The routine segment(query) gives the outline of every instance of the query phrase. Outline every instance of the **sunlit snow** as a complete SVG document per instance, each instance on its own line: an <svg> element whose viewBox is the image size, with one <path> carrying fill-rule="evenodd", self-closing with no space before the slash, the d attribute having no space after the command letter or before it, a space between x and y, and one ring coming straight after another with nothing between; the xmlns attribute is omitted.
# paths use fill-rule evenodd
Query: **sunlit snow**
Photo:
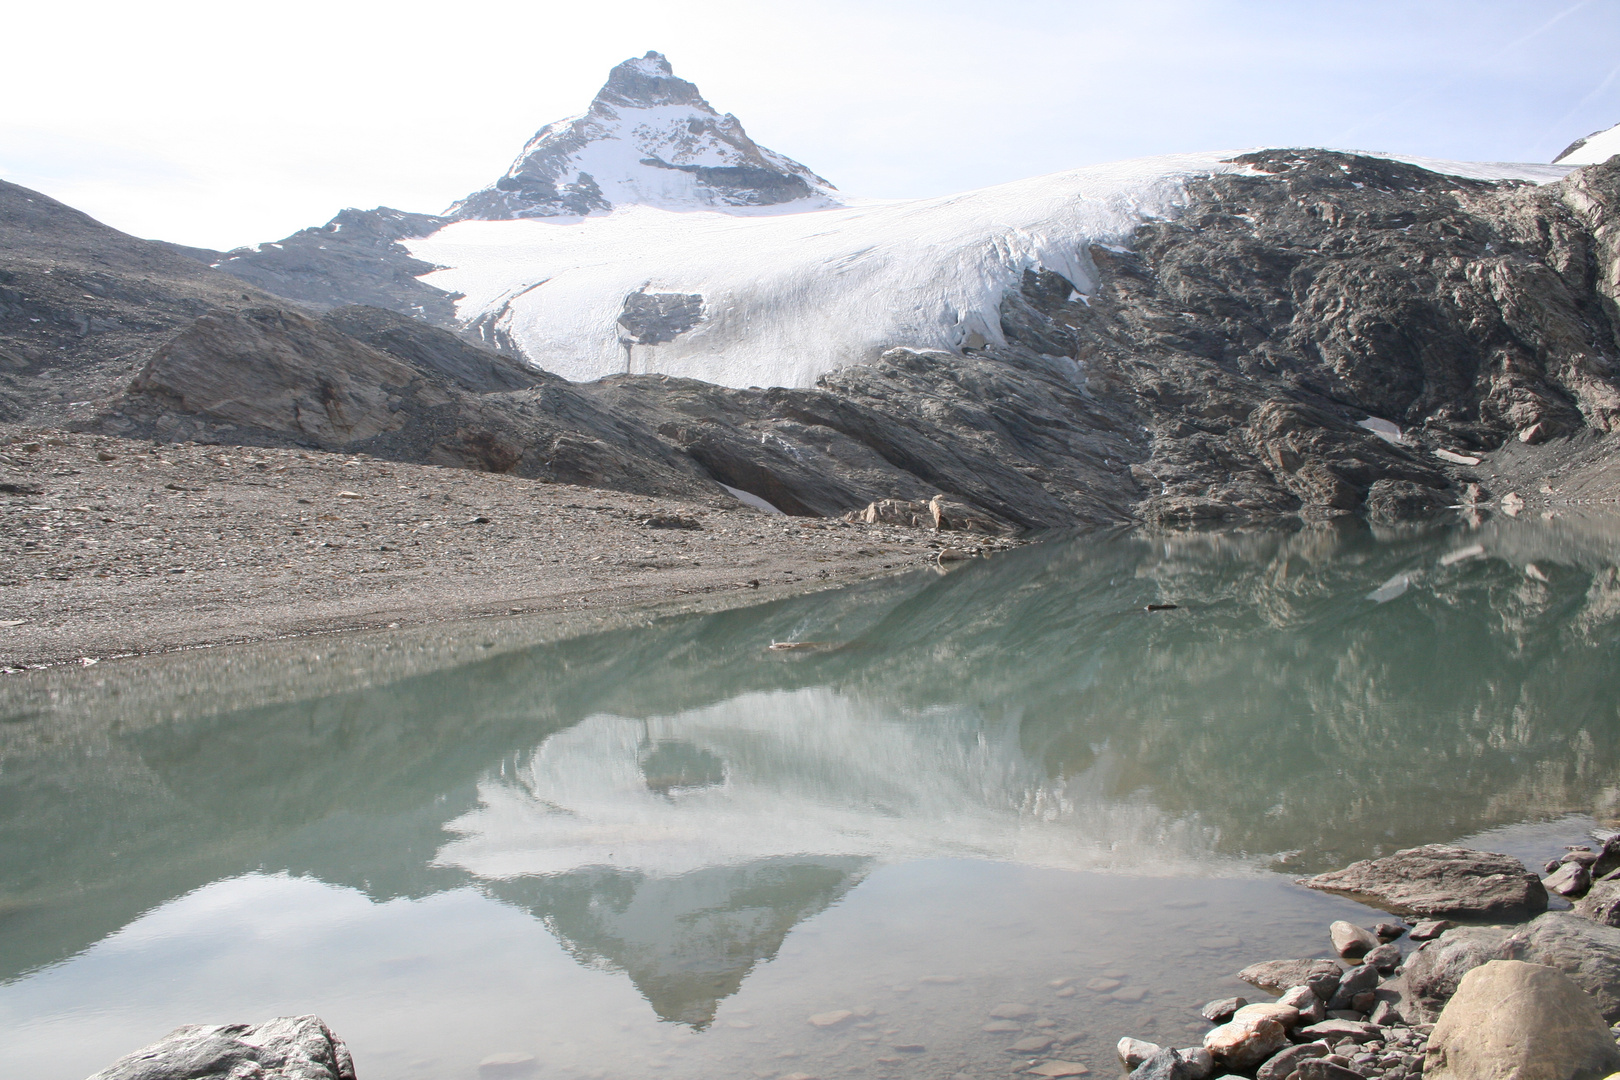
<svg viewBox="0 0 1620 1080"><path fill-rule="evenodd" d="M1620 123L1613 127L1588 136L1578 148L1557 160L1557 164L1564 165L1578 166L1602 163L1620 152Z"/></svg>
<svg viewBox="0 0 1620 1080"><path fill-rule="evenodd" d="M464 296L457 308L460 319L511 338L532 363L578 382L624 372L670 374L731 386L808 386L828 371L870 361L896 346L958 350L977 335L990 344L1004 342L998 314L1002 299L1030 268L1063 274L1085 296L1095 285L1089 250L1092 244L1120 248L1144 219L1175 216L1188 178L1241 169L1228 152L1163 156L1088 167L941 198L861 204L796 213L681 212L644 205L621 205L611 213L585 217L462 222L406 244L414 255L444 268L423 280ZM659 344L634 344L619 320L630 293L701 294L702 318L692 327ZM1549 182L1568 174L1568 167L1421 160L1413 163L1450 175Z"/></svg>

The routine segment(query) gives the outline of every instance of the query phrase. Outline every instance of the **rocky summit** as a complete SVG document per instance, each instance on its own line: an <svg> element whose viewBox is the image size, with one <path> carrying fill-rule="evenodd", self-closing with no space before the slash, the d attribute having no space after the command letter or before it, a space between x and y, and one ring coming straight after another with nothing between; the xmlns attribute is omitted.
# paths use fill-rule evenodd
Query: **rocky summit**
<svg viewBox="0 0 1620 1080"><path fill-rule="evenodd" d="M675 76L667 58L653 51L617 65L584 114L549 124L532 137L503 177L453 205L446 213L453 220L499 220L528 217L584 216L627 204L646 204L672 208L762 207L789 204L824 206L834 203L833 186L801 164L753 142L735 115L718 113L691 82Z"/></svg>

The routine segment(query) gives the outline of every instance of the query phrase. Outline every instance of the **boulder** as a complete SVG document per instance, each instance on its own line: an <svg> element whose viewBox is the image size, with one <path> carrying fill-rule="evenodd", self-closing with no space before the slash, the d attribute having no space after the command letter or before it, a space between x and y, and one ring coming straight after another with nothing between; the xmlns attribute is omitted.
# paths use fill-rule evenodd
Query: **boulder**
<svg viewBox="0 0 1620 1080"><path fill-rule="evenodd" d="M1593 883L1587 895L1574 905L1574 910L1577 914L1601 924L1613 927L1620 927L1620 878L1604 878Z"/></svg>
<svg viewBox="0 0 1620 1080"><path fill-rule="evenodd" d="M1455 991L1467 972L1489 961L1508 957L1511 931L1503 927L1478 926L1454 928L1427 942L1406 958L1405 977L1411 1002L1422 1016L1431 1019L1436 1016Z"/></svg>
<svg viewBox="0 0 1620 1080"><path fill-rule="evenodd" d="M1569 898L1579 898L1585 896L1591 885L1591 877L1586 867L1577 862L1570 861L1562 863L1542 881L1543 886L1550 892Z"/></svg>
<svg viewBox="0 0 1620 1080"><path fill-rule="evenodd" d="M1594 998L1603 1016L1612 1023L1620 1020L1620 929L1596 923L1570 912L1547 912L1517 931L1507 943L1508 957L1551 967L1560 971Z"/></svg>
<svg viewBox="0 0 1620 1080"><path fill-rule="evenodd" d="M1598 1080L1620 1069L1620 1049L1592 998L1571 980L1550 967L1510 960L1493 960L1469 972L1442 1013L1430 1037L1424 1060L1424 1075L1431 1080Z"/></svg>
<svg viewBox="0 0 1620 1080"><path fill-rule="evenodd" d="M1180 1048L1176 1052L1188 1068L1190 1080L1206 1080L1213 1074L1215 1065L1213 1057L1209 1052L1201 1047Z"/></svg>
<svg viewBox="0 0 1620 1080"><path fill-rule="evenodd" d="M1620 869L1620 834L1616 834L1607 838L1589 869L1594 880L1604 877Z"/></svg>
<svg viewBox="0 0 1620 1080"><path fill-rule="evenodd" d="M233 1080L249 1077L255 1080L355 1080L355 1066L345 1043L316 1015L279 1017L260 1024L188 1025L176 1029L159 1041L122 1058L95 1075L89 1080Z"/></svg>
<svg viewBox="0 0 1620 1080"><path fill-rule="evenodd" d="M1380 972L1387 973L1401 964L1402 955L1398 946L1393 943L1385 943L1368 952L1363 958L1363 964L1376 968Z"/></svg>
<svg viewBox="0 0 1620 1080"><path fill-rule="evenodd" d="M1364 964L1345 972L1334 995L1327 1005L1330 1011L1354 1008L1357 999L1360 995L1374 991L1379 982L1379 974L1376 968L1369 964Z"/></svg>
<svg viewBox="0 0 1620 1080"><path fill-rule="evenodd" d="M1336 980L1341 969L1337 963L1323 959L1296 959L1268 961L1250 965L1236 974L1239 979L1261 988L1275 992L1280 992L1298 985L1307 985L1313 976L1331 975Z"/></svg>
<svg viewBox="0 0 1620 1080"><path fill-rule="evenodd" d="M1231 997L1224 999L1218 999L1206 1003L1199 1011L1204 1018L1215 1024L1221 1024L1229 1021L1237 1010L1247 1005L1249 1001L1242 997Z"/></svg>
<svg viewBox="0 0 1620 1080"><path fill-rule="evenodd" d="M1231 1022L1245 1022L1257 1019L1270 1019L1280 1024L1286 1029L1294 1027L1300 1022L1300 1009L1278 1002L1262 1002L1244 1006L1236 1011Z"/></svg>
<svg viewBox="0 0 1620 1080"><path fill-rule="evenodd" d="M1198 1074L1198 1068L1203 1062L1189 1062L1179 1051L1169 1048L1160 1048L1143 1060L1129 1073L1130 1080L1202 1080L1210 1074L1208 1070Z"/></svg>
<svg viewBox="0 0 1620 1080"><path fill-rule="evenodd" d="M1279 1052L1260 1066L1256 1074L1256 1080L1286 1080L1303 1061L1327 1056L1331 1051L1329 1046L1323 1042L1311 1042L1289 1047Z"/></svg>
<svg viewBox="0 0 1620 1080"><path fill-rule="evenodd" d="M1344 970L1335 965L1332 971L1318 971L1307 977L1305 984L1324 1004L1333 998Z"/></svg>
<svg viewBox="0 0 1620 1080"><path fill-rule="evenodd" d="M1418 921L1411 929L1409 936L1413 941L1427 941L1438 937L1447 930L1457 925L1449 920L1438 920L1430 919Z"/></svg>
<svg viewBox="0 0 1620 1080"><path fill-rule="evenodd" d="M1547 894L1539 879L1512 856L1444 845L1430 845L1398 851L1387 857L1360 861L1343 869L1300 880L1308 888L1341 893L1397 913L1423 915L1464 915L1490 917L1541 912L1547 908Z"/></svg>
<svg viewBox="0 0 1620 1080"><path fill-rule="evenodd" d="M1274 1020L1263 1018L1256 1018L1251 1020L1230 1022L1214 1029L1205 1035L1203 1045L1212 1055L1217 1063L1230 1071L1245 1071L1263 1062L1288 1045L1288 1036L1283 1026Z"/></svg>
<svg viewBox="0 0 1620 1080"><path fill-rule="evenodd" d="M1153 1055L1163 1049L1157 1044L1129 1037L1125 1037L1118 1040L1116 1047L1117 1054L1127 1070L1133 1070Z"/></svg>
<svg viewBox="0 0 1620 1080"><path fill-rule="evenodd" d="M1277 1004L1294 1007L1298 1014L1296 1024L1314 1024L1325 1018L1326 1003L1307 985L1293 987L1287 991L1277 1000Z"/></svg>
<svg viewBox="0 0 1620 1080"><path fill-rule="evenodd" d="M1349 959L1359 958L1380 945L1376 935L1364 928L1343 920L1332 922L1329 928L1330 937L1335 951L1342 957Z"/></svg>

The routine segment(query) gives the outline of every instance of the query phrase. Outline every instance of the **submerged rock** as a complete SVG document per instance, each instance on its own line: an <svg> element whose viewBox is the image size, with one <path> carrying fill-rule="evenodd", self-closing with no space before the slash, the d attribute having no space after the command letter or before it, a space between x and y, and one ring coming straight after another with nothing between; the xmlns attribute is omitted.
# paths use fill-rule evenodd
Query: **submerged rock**
<svg viewBox="0 0 1620 1080"><path fill-rule="evenodd" d="M1592 998L1566 976L1548 966L1497 959L1468 972L1434 1028L1425 1056L1424 1074L1432 1080L1596 1080L1620 1069L1620 1049Z"/></svg>
<svg viewBox="0 0 1620 1080"><path fill-rule="evenodd" d="M1427 845L1400 851L1383 858L1359 861L1344 869L1300 880L1309 888L1342 893L1398 912L1425 915L1466 915L1489 917L1545 911L1548 894L1538 878L1511 856L1445 845Z"/></svg>
<svg viewBox="0 0 1620 1080"><path fill-rule="evenodd" d="M279 1017L260 1024L188 1025L175 1029L161 1040L118 1060L89 1080L311 1080L356 1080L355 1066L345 1043L316 1015Z"/></svg>

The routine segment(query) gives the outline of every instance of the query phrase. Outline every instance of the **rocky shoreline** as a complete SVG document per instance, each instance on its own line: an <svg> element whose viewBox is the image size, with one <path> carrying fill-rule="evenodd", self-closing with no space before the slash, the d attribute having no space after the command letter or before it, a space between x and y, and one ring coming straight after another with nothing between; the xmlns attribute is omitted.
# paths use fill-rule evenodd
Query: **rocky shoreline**
<svg viewBox="0 0 1620 1080"><path fill-rule="evenodd" d="M1555 1080L1595 1080L1620 1070L1620 836L1605 836L1598 847L1575 846L1546 863L1542 879L1510 856L1443 845L1427 845L1300 880L1308 888L1341 894L1397 916L1368 928L1340 919L1327 928L1334 956L1262 961L1237 972L1237 978L1278 997L1252 1002L1241 996L1208 1002L1198 1012L1212 1027L1197 1047L1169 1048L1127 1036L1118 1040L1117 1053L1131 1080L1204 1080L1239 1076L1263 1080L1473 1080L1532 1076ZM1575 901L1573 910L1549 910L1549 895Z"/></svg>

